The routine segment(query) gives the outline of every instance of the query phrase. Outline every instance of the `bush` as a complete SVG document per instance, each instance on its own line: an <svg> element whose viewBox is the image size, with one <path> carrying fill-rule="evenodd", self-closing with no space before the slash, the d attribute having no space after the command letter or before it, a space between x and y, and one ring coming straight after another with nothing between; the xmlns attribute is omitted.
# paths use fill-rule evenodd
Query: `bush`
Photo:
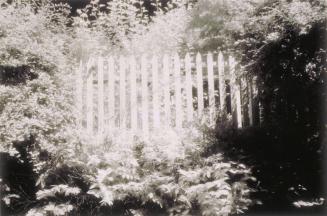
<svg viewBox="0 0 327 216"><path fill-rule="evenodd" d="M64 163L66 157L71 157L79 142L75 123L71 81L72 75L70 71L75 65L72 52L69 52L69 45L72 38L71 32L67 29L68 15L66 6L47 4L40 8L24 3L17 3L7 4L6 1L1 1L0 44L0 62L1 66L0 75L1 79L0 88L0 139L1 163L4 169L1 175L1 213L7 214L20 214L35 205L35 192L44 187L42 178L52 172Z"/></svg>
<svg viewBox="0 0 327 216"><path fill-rule="evenodd" d="M182 137L171 131L157 133L147 140L124 131L118 131L115 136L109 135L105 142L98 146L86 144L79 157L80 172L75 172L75 177L81 180L85 184L70 181L71 184L64 184L59 181L51 186L47 183L47 188L38 192L37 197L43 204L29 211L29 215L48 212L60 207L72 211L76 214L98 215L107 214L149 215L161 213L172 215L224 215L242 212L255 202L250 199L250 194L253 189L249 188L248 183L255 180L252 176L250 169L242 164L227 161L221 153L204 156L207 146L212 140L203 138L201 132L193 128L193 132L185 133ZM83 202L79 202L71 195L77 195L85 198ZM62 178L69 173L63 173ZM201 136L192 135L197 133Z"/></svg>

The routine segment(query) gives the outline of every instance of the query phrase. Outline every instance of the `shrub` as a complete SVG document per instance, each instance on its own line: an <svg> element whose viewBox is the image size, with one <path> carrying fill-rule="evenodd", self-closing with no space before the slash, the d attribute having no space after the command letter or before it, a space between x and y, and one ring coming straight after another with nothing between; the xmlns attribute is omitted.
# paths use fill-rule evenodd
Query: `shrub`
<svg viewBox="0 0 327 216"><path fill-rule="evenodd" d="M71 157L79 143L77 132L74 125L74 114L71 83L71 70L74 66L73 55L69 50L69 42L72 38L71 32L66 27L68 14L66 6L49 4L39 8L23 3L17 3L7 4L6 1L1 1L0 46L1 81L0 86L0 140L1 162L5 170L1 175L1 213L3 213L4 206L8 206L6 213L21 213L35 205L35 193L37 189L42 189L45 185L42 180L46 176L65 163L65 157ZM20 176L25 175L25 179Z"/></svg>
<svg viewBox="0 0 327 216"><path fill-rule="evenodd" d="M88 214L100 215L104 212L109 212L117 214L117 212L127 212L132 215L151 215L155 213L163 213L171 215L225 215L243 212L253 203L250 198L250 193L253 189L249 189L248 182L255 180L251 175L250 169L244 165L233 162L228 162L221 153L203 156L210 141L203 139L201 132L193 128L193 132L198 132L200 138L185 131L183 136L172 131L156 133L147 140L124 131L118 133L114 136L110 135L100 146L89 145L84 150L80 157L81 164L85 171L82 177L89 185L87 192L92 200L98 199L100 206L93 206L94 209L89 209ZM50 188L41 193L53 195L59 188ZM81 212L83 208L76 203L74 209ZM71 190L77 190L67 187L62 191L67 194ZM49 206L47 201L40 211L44 211ZM65 204L57 201L56 205ZM41 199L47 200L47 195ZM64 187L58 185L55 187Z"/></svg>

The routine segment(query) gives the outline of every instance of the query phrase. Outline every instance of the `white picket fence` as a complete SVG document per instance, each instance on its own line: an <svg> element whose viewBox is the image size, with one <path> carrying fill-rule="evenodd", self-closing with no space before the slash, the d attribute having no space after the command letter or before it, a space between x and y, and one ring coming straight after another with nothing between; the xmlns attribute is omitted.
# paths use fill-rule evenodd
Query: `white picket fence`
<svg viewBox="0 0 327 216"><path fill-rule="evenodd" d="M182 59L178 54L158 56L148 56L144 55L139 57L129 56L91 58L86 62L81 61L77 73L76 100L78 109L80 113L80 124L90 134L102 134L109 130L118 128L139 131L147 135L152 130L167 127L181 128L185 127L191 122L206 117L210 124L214 124L216 114L218 109L223 110L229 106L237 127L241 128L244 123L244 108L242 111L242 97L241 92L242 82L237 79L235 73L237 66L235 59L231 56L225 55L221 52L202 54L198 53L194 55L187 53ZM248 88L248 82L243 82L243 88L245 83L250 98L246 103L247 108L248 124L253 125L253 106L252 102L253 90Z"/></svg>

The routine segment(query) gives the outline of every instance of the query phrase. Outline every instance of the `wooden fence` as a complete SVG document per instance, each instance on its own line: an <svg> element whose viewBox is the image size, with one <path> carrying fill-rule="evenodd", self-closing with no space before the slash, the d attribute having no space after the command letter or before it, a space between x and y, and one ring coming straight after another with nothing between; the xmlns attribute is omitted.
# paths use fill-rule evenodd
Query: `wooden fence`
<svg viewBox="0 0 327 216"><path fill-rule="evenodd" d="M148 56L144 55L139 57L129 56L91 58L86 62L81 61L77 73L76 100L80 115L80 124L91 134L100 134L114 128L130 129L148 134L152 129L159 129L165 126L180 128L186 127L190 122L202 119L213 125L218 111L225 111L232 114L236 126L240 128L246 125L253 125L255 120L254 101L255 90L252 79L239 78L236 72L239 68L234 58L221 52L216 53L198 54L187 54L182 59L178 54L158 56Z"/></svg>

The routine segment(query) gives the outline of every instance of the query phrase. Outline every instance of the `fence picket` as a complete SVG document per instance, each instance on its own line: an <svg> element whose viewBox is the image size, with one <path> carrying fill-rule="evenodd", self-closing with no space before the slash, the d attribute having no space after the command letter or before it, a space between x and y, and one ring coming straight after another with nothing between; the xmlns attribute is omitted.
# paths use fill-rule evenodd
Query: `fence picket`
<svg viewBox="0 0 327 216"><path fill-rule="evenodd" d="M119 105L120 103L119 110L120 110L119 114L120 124L120 128L125 128L126 126L126 79L125 62L125 58L122 56L120 56L119 61L119 65L120 83L119 82L120 89L119 93L120 91L119 98L120 96Z"/></svg>
<svg viewBox="0 0 327 216"><path fill-rule="evenodd" d="M152 61L152 74L153 98L153 124L154 128L159 128L160 124L160 120L159 105L159 99L158 90L159 92L158 83L158 60L156 56L153 56Z"/></svg>
<svg viewBox="0 0 327 216"><path fill-rule="evenodd" d="M235 68L236 64L235 59L231 56L229 56L229 64L231 80L230 82L231 90L231 101L232 113L235 118L236 116L236 123L238 128L241 128L242 126L242 119L241 108L241 104L240 87L236 80Z"/></svg>
<svg viewBox="0 0 327 216"><path fill-rule="evenodd" d="M104 131L104 98L103 94L104 92L104 88L103 69L103 59L100 57L98 60L98 78L97 76L98 82L98 130L99 134L102 134Z"/></svg>
<svg viewBox="0 0 327 216"><path fill-rule="evenodd" d="M177 53L174 56L174 75L175 93L175 124L176 128L181 128L182 126L183 115L182 108L181 88L180 67L180 59Z"/></svg>
<svg viewBox="0 0 327 216"><path fill-rule="evenodd" d="M203 81L202 66L202 62L200 53L197 53L196 58L196 63L197 81L197 91L198 109L198 116L201 117L203 112L204 105L203 94Z"/></svg>
<svg viewBox="0 0 327 216"><path fill-rule="evenodd" d="M108 79L109 93L108 104L109 122L109 128L111 128L111 129L115 127L115 94L114 90L115 85L114 66L114 61L113 57L109 57L108 62Z"/></svg>
<svg viewBox="0 0 327 216"><path fill-rule="evenodd" d="M148 104L148 78L147 63L147 59L145 55L143 55L141 61L141 70L142 88L142 129L144 133L145 136L148 136L149 131L149 127Z"/></svg>
<svg viewBox="0 0 327 216"><path fill-rule="evenodd" d="M186 80L186 93L187 117L187 121L190 122L193 120L193 106L192 89L192 78L191 63L191 59L189 53L187 53L185 57L185 62Z"/></svg>
<svg viewBox="0 0 327 216"><path fill-rule="evenodd" d="M236 98L237 114L237 124L238 128L242 128L243 124L242 113L241 96L240 90L241 86L240 85L242 84L236 83L235 87L236 91L235 89Z"/></svg>
<svg viewBox="0 0 327 216"><path fill-rule="evenodd" d="M222 52L219 52L218 57L218 63L217 61L218 67L218 71L219 87L219 91L220 109L221 111L225 109L225 97L226 99L225 92L226 91L225 84L224 67L224 58Z"/></svg>
<svg viewBox="0 0 327 216"><path fill-rule="evenodd" d="M93 134L93 73L91 69L92 69L93 63L93 59L89 59L86 70L87 75L86 92L86 107L87 115L86 119L87 127L87 131L89 134Z"/></svg>
<svg viewBox="0 0 327 216"><path fill-rule="evenodd" d="M81 117L83 112L83 79L82 75L83 69L83 64L81 59L79 66L79 67L76 71L76 105L78 113L78 126L81 127L82 127L82 122L83 118Z"/></svg>
<svg viewBox="0 0 327 216"><path fill-rule="evenodd" d="M209 52L207 56L207 67L208 77L207 75L208 83L208 92L209 104L209 108L210 118L209 118L211 125L214 121L215 105L215 100L214 83L213 66L213 58L212 53Z"/></svg>
<svg viewBox="0 0 327 216"><path fill-rule="evenodd" d="M164 91L164 108L165 120L167 125L170 125L171 110L170 107L170 78L169 59L167 55L168 54L165 54L163 58L163 71L164 79L163 77L164 83L164 87L163 85Z"/></svg>
<svg viewBox="0 0 327 216"><path fill-rule="evenodd" d="M232 57L233 56L228 56L229 73L230 77L230 95L231 101L231 111L234 123L237 125L237 119L236 115L237 111L236 112L237 106L236 108L235 87L236 82L235 78L234 69L235 69L234 60Z"/></svg>
<svg viewBox="0 0 327 216"><path fill-rule="evenodd" d="M133 55L130 59L130 82L131 87L130 100L131 120L131 129L135 131L137 130L137 98L136 79L136 63L135 58Z"/></svg>
<svg viewBox="0 0 327 216"><path fill-rule="evenodd" d="M251 77L249 80L248 78L248 84L247 82L248 90L249 97L248 100L249 100L248 103L248 109L249 121L249 125L252 126L253 126L253 90L252 83L253 81Z"/></svg>

